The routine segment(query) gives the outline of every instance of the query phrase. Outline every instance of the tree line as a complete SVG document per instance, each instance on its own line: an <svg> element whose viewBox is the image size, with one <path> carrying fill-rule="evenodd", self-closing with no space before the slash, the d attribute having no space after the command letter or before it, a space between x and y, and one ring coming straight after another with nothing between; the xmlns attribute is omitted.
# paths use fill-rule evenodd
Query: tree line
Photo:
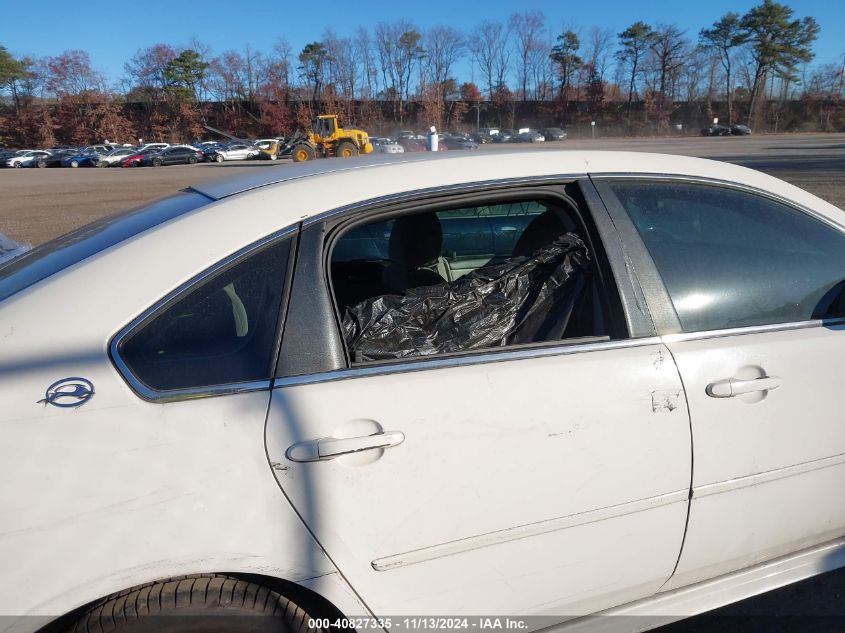
<svg viewBox="0 0 845 633"><path fill-rule="evenodd" d="M666 133L674 124L699 125L717 117L724 123L745 123L757 129L841 129L843 125L843 66L811 66L820 25L810 16L797 17L791 7L772 0L765 0L744 14L729 12L694 34L672 24L637 21L619 33L600 27L553 32L541 11L515 12L505 21L485 20L466 31L443 25L421 30L410 20L377 23L371 30L361 27L345 38L326 28L320 40L307 43L297 52L283 39L267 52L249 47L217 53L197 40L179 48L163 42L140 50L125 63L123 76L115 86L94 68L86 50L69 50L55 57L15 56L0 44L0 145L49 146L58 143L82 144L105 140L183 140L206 136L206 124L243 136L285 135L304 125L318 112L336 112L345 121L379 133L398 127L437 125L439 129L470 129L480 125L510 127L522 124L576 126L594 121L623 133Z"/></svg>

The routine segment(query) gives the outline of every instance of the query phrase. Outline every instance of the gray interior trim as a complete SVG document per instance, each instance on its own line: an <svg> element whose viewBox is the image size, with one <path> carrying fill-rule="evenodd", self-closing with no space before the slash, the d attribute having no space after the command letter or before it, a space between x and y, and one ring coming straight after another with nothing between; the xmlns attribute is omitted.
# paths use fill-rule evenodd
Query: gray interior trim
<svg viewBox="0 0 845 633"><path fill-rule="evenodd" d="M591 180L586 177L577 181L595 224L619 292L625 319L630 333L634 337L651 336L655 335L655 328L644 295L627 254L625 246L609 213Z"/></svg>
<svg viewBox="0 0 845 633"><path fill-rule="evenodd" d="M619 200L608 184L600 179L591 178L601 199L622 239L628 264L632 268L641 288L657 333L661 335L679 333L683 331L672 302L656 267L636 228Z"/></svg>
<svg viewBox="0 0 845 633"><path fill-rule="evenodd" d="M269 389L271 385L271 380L256 381L162 391L152 389L139 380L119 353L120 344L138 327L165 309L180 297L219 272L272 242L289 237L297 232L299 226L290 226L253 243L218 262L198 275L173 290L146 310L113 336L109 344L109 354L117 370L135 393L145 400L157 403L171 402Z"/></svg>
<svg viewBox="0 0 845 633"><path fill-rule="evenodd" d="M314 374L276 378L273 387L278 388L300 385L321 383L338 380L402 373L487 364L566 355L656 345L662 343L659 337L583 343L555 344L525 349L481 350L475 354L466 354L458 356L439 356L375 365L363 366Z"/></svg>
<svg viewBox="0 0 845 633"><path fill-rule="evenodd" d="M674 334L663 336L662 340L667 344L677 342L718 338L743 335L749 335L783 331L817 328L827 328L845 326L845 316L828 319L820 319L797 322L782 323L716 330Z"/></svg>

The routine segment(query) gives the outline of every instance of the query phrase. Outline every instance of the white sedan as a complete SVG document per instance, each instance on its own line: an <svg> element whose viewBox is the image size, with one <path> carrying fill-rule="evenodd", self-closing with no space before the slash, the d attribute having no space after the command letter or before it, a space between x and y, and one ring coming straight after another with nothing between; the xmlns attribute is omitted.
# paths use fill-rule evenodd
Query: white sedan
<svg viewBox="0 0 845 633"><path fill-rule="evenodd" d="M100 156L97 166L101 166L105 167L112 166L117 166L121 160L136 153L138 151L134 148L117 148L106 154Z"/></svg>
<svg viewBox="0 0 845 633"><path fill-rule="evenodd" d="M8 167L19 168L29 166L40 158L45 158L50 156L51 152L40 150L25 150L27 151L20 152L16 155L7 159L4 166Z"/></svg>
<svg viewBox="0 0 845 633"><path fill-rule="evenodd" d="M258 157L261 153L261 149L253 145L249 145L241 143L233 143L225 147L221 148L215 150L210 159L219 163L232 160L248 160Z"/></svg>
<svg viewBox="0 0 845 633"><path fill-rule="evenodd" d="M369 137L374 149L374 153L389 154L400 154L405 152L403 146L393 139L378 137Z"/></svg>
<svg viewBox="0 0 845 633"><path fill-rule="evenodd" d="M845 565L845 505L839 502L845 470L842 377L845 342L845 212L780 180L738 166L678 156L582 151L472 155L362 158L353 168L332 159L199 186L36 248L0 266L0 394L3 442L0 446L0 615L21 616L17 630L30 631L57 617L56 630L157 631L220 630L199 620L221 613L267 617L233 618L227 630L252 630L252 625L325 628L347 615L353 628L417 629L425 616L451 616L449 628L477 629L477 616L513 616L517 628L592 629L594 613L645 616L602 619L603 630L641 630Z"/></svg>

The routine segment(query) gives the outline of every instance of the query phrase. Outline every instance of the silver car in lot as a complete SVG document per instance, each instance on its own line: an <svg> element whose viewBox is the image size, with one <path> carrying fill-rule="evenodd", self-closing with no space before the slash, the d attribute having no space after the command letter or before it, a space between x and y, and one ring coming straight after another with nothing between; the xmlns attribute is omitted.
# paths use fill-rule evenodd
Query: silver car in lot
<svg viewBox="0 0 845 633"><path fill-rule="evenodd" d="M633 153L545 151L362 158L354 163L332 159L201 184L127 214L114 216L18 256L0 267L0 393L3 442L0 446L0 611L9 630L24 631L266 631L341 628L414 629L438 615L461 629L479 628L476 616L518 616L520 631L552 625L560 630L642 630L845 565L845 506L839 502L845 462L841 392L845 337L845 212L773 177L732 165L693 158ZM596 620L590 614L637 615Z"/></svg>
<svg viewBox="0 0 845 633"><path fill-rule="evenodd" d="M242 143L232 143L223 147L215 149L214 152L208 155L208 160L220 163L233 160L249 160L257 157L262 153L259 147Z"/></svg>

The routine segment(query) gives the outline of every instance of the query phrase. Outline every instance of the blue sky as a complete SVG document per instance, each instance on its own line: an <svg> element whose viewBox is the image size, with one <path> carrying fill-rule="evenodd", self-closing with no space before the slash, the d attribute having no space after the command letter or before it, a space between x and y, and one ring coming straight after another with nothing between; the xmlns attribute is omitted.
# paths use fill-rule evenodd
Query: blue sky
<svg viewBox="0 0 845 633"><path fill-rule="evenodd" d="M278 37L286 38L296 54L309 41L318 40L325 27L332 27L339 36L351 35L358 26L373 26L378 22L406 18L422 29L442 23L467 31L483 19L504 20L515 10L538 9L545 14L549 27L558 32L566 28L582 28L585 34L593 26L609 27L617 33L638 19L652 24L673 22L693 36L728 11L745 12L761 0L653 0L649 2L626 0L599 0L588 2L538 0L518 3L510 0L399 2L395 0L295 2L284 0L252 0L237 2L230 0L144 0L137 2L122 0L43 0L36 2L0 1L0 43L17 55L45 56L76 48L88 50L94 67L115 83L123 75L123 65L138 49L160 42L185 46L193 36L210 45L215 55L229 49L241 49L248 43L257 50L270 50ZM821 33L815 47L817 63L841 63L845 52L845 3L840 0L786 0L799 17L810 14L821 24ZM465 65L460 71L462 80L469 71Z"/></svg>

